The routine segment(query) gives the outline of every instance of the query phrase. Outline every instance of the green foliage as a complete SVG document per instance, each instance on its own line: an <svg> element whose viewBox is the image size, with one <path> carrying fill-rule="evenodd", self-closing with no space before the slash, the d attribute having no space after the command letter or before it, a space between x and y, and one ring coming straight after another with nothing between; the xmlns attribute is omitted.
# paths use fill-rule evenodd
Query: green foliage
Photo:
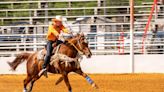
<svg viewBox="0 0 164 92"><path fill-rule="evenodd" d="M66 11L60 10L52 10L48 12L49 17L50 16L61 15L66 15L65 12Z"/></svg>
<svg viewBox="0 0 164 92"><path fill-rule="evenodd" d="M8 12L8 16L11 17L28 17L29 15L29 11L16 11L18 12L10 11L12 12Z"/></svg>
<svg viewBox="0 0 164 92"><path fill-rule="evenodd" d="M52 3L48 3L48 6L51 8L67 8L68 7L68 3L66 2L56 2Z"/></svg>
<svg viewBox="0 0 164 92"><path fill-rule="evenodd" d="M90 9L88 9L84 11L84 14L87 15L94 15L94 11Z"/></svg>
<svg viewBox="0 0 164 92"><path fill-rule="evenodd" d="M9 4L0 4L0 9L10 9L11 7L11 5Z"/></svg>
<svg viewBox="0 0 164 92"><path fill-rule="evenodd" d="M6 15L6 13L4 12L0 12L0 17L5 17Z"/></svg>
<svg viewBox="0 0 164 92"><path fill-rule="evenodd" d="M85 2L81 3L77 2L72 2L71 5L71 7L93 7L97 6L97 2Z"/></svg>
<svg viewBox="0 0 164 92"><path fill-rule="evenodd" d="M96 7L97 5L97 0L96 2L94 1L89 1L91 2L87 1L89 2L52 2L48 3L48 7L51 8L65 8L72 7L70 8L85 7ZM14 9L12 8L17 9L37 9L38 7L38 3L20 3L18 4L16 3L12 4L0 4L0 9ZM33 15L34 15L34 11L31 12L31 15L29 11L12 11L8 12L0 12L0 17L6 17L6 13L8 13L8 17L26 17ZM72 16L81 15L94 15L94 10L92 9L87 9L85 10L69 10L67 11L68 15ZM129 0L106 0L106 6L122 6L129 5ZM62 15L66 16L66 10L49 10L48 13L49 16ZM135 1L135 5L140 5L144 2L153 2L153 0L133 0ZM106 9L107 13L110 14L115 14L120 11L119 10L119 9ZM39 11L36 12L38 12L38 16L45 16L45 11L43 10ZM0 2L7 1L30 1L28 0L0 0ZM104 9L99 9L98 12L98 14L104 14ZM12 20L6 21L5 19L4 24L9 24L9 22L15 21L17 20ZM143 9L139 9L135 11L141 10ZM1 21L0 24L1 25L2 25ZM39 0L34 0L37 1ZM68 5L70 4L71 6ZM43 21L45 20L40 20Z"/></svg>
<svg viewBox="0 0 164 92"><path fill-rule="evenodd" d="M31 8L30 5L31 4L25 3L17 3L13 5L13 8L16 9L27 9Z"/></svg>
<svg viewBox="0 0 164 92"><path fill-rule="evenodd" d="M129 0L106 0L107 4L107 5L111 6L122 5L129 5Z"/></svg>
<svg viewBox="0 0 164 92"><path fill-rule="evenodd" d="M76 10L71 10L67 13L70 15L74 16L79 15L83 15L84 13L82 11Z"/></svg>

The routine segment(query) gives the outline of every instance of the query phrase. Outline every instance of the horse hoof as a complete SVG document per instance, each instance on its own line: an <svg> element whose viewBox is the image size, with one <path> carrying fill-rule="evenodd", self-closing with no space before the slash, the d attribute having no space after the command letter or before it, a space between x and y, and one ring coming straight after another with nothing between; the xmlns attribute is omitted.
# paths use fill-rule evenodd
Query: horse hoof
<svg viewBox="0 0 164 92"><path fill-rule="evenodd" d="M28 92L25 88L23 91L24 92Z"/></svg>
<svg viewBox="0 0 164 92"><path fill-rule="evenodd" d="M92 87L96 89L98 89L98 87L95 83L91 85L93 86Z"/></svg>

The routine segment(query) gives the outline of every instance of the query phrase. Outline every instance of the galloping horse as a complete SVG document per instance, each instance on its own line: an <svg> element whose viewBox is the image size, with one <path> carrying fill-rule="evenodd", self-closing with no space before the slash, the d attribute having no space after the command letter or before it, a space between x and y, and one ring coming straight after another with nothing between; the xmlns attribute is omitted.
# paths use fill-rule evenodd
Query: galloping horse
<svg viewBox="0 0 164 92"><path fill-rule="evenodd" d="M24 80L24 92L31 92L33 87L34 82L40 78L41 76L38 75L39 71L40 72L42 64L43 64L43 60L39 60L38 57L39 50L38 52L32 53L24 53L18 54L14 60L14 61L8 63L13 70L15 70L19 64L20 64L25 61L27 61L27 76ZM71 38L66 39L67 42L65 43L60 44L60 47L58 49L58 53L60 53L66 55L71 58L76 58L80 52L88 58L89 58L93 55L92 54L88 46L88 44L84 35L85 34L77 34L77 35ZM72 90L71 86L69 82L68 75L68 73L73 72L74 72L84 77L92 86L93 87L97 88L97 86L91 78L85 73L81 70L81 67L77 67L77 66L76 62L69 62L69 66L66 66L65 63L59 63L60 71L61 76L62 75L59 79L56 84L60 83L63 79L69 91L70 92L72 92ZM57 69L54 65L50 65L50 63L48 67L48 72L56 74L59 73L59 70L57 73ZM27 85L30 83L31 85L30 84L29 89L27 89ZM59 62L63 62L65 61L61 61Z"/></svg>

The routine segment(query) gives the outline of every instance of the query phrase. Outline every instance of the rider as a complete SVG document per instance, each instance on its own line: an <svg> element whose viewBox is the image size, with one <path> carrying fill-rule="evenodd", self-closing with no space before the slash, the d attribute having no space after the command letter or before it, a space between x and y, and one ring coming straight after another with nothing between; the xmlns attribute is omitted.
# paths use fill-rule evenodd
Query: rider
<svg viewBox="0 0 164 92"><path fill-rule="evenodd" d="M61 43L63 42L60 40L58 40L59 36L59 35L61 32L62 30L65 34L66 33L70 34L71 32L63 26L62 21L62 16L56 16L56 18L52 19L52 24L49 25L48 30L47 37L46 37L48 41L47 42L47 46L46 47L47 53L45 58L44 63L42 67L42 69L39 74L40 75L44 74L47 78L47 68L46 68L50 61L50 58L52 54L53 49L52 45L55 41L57 45L56 46Z"/></svg>

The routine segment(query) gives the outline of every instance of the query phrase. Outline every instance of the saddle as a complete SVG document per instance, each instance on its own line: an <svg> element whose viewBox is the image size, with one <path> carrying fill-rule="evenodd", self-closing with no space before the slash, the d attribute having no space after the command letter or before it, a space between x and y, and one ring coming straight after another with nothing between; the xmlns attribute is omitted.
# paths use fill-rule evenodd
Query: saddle
<svg viewBox="0 0 164 92"><path fill-rule="evenodd" d="M38 56L37 57L38 61L43 60L44 60L44 59L46 55L46 44L45 47L39 51L38 52ZM52 50L52 55L56 54L54 53L56 50L57 52L60 47L60 44L57 44L55 41L52 45L52 47L54 47L53 51Z"/></svg>
<svg viewBox="0 0 164 92"><path fill-rule="evenodd" d="M44 48L39 51L38 52L37 57L38 61L44 60L47 52L46 49L47 48ZM52 57L55 53L54 52L55 50L57 52L60 47L60 45L56 46L52 46L55 47L52 52L54 53L52 53ZM57 44L52 44L55 45Z"/></svg>
<svg viewBox="0 0 164 92"><path fill-rule="evenodd" d="M68 56L64 54L58 53L59 47L60 49L61 44L60 44L54 48L53 53L50 60L50 65L53 65L54 67L58 66L56 64L57 61L63 61L59 63L63 64L64 62L66 68L67 67L72 65L69 63L74 62L75 62L77 68L80 68L80 62L78 61L82 61L78 59L81 57L78 56L74 58L68 57ZM46 49L45 48L39 51L38 52L38 56L37 57L38 61L44 61L44 60L46 53Z"/></svg>

